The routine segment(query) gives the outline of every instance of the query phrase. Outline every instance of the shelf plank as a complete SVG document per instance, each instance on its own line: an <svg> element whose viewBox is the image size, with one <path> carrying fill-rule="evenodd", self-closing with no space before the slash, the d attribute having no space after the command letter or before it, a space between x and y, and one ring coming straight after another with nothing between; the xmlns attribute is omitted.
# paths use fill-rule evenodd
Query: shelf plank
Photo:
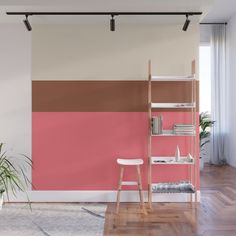
<svg viewBox="0 0 236 236"><path fill-rule="evenodd" d="M169 108L176 109L183 108L181 109L185 108L187 109L191 108L195 108L195 103L151 103L151 108Z"/></svg>
<svg viewBox="0 0 236 236"><path fill-rule="evenodd" d="M177 134L173 132L175 131L171 130L163 130L161 134L152 134L151 136L155 137L158 136L156 137L161 136L195 136L196 134L195 132L191 133L187 133Z"/></svg>
<svg viewBox="0 0 236 236"><path fill-rule="evenodd" d="M161 157L157 156L159 157L151 157L151 164L154 165L194 165L194 161L193 160L191 161L187 160L187 156L182 156L180 157L180 161L175 161L175 157L171 156L173 157L168 156L170 157Z"/></svg>
<svg viewBox="0 0 236 236"><path fill-rule="evenodd" d="M191 75L189 76L152 76L151 79L153 81L180 81L178 82L185 81L191 81L195 78Z"/></svg>

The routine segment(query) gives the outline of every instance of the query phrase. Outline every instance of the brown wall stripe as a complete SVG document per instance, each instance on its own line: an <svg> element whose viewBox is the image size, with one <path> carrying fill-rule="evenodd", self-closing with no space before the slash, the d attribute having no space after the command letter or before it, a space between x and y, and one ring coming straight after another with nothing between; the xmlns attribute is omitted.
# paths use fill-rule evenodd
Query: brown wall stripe
<svg viewBox="0 0 236 236"><path fill-rule="evenodd" d="M144 112L148 110L147 97L148 81L32 81L32 108L33 112ZM191 102L191 82L175 82L159 81L157 82L153 82L152 97L153 101L158 102ZM186 109L161 109L167 111L186 111Z"/></svg>

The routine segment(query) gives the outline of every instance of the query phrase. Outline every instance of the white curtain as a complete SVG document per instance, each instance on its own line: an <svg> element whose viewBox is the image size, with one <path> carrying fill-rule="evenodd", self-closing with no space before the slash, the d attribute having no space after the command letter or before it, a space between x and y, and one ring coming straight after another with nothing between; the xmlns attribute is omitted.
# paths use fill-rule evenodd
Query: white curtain
<svg viewBox="0 0 236 236"><path fill-rule="evenodd" d="M211 148L210 163L217 165L225 164L227 159L227 147L228 139L227 141L228 119L227 121L228 113L228 83L226 73L226 25L212 25L211 40L211 104L211 112L212 118L215 122L215 123L211 131Z"/></svg>

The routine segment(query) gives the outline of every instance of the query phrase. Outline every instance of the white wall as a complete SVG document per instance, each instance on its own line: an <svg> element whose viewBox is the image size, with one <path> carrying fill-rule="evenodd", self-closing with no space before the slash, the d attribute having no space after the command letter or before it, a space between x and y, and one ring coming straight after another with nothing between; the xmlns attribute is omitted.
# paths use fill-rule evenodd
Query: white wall
<svg viewBox="0 0 236 236"><path fill-rule="evenodd" d="M232 17L231 17L229 21L227 26L228 50L228 66L229 86L230 104L229 109L229 125L230 129L229 142L230 152L229 157L229 161L228 159L229 164L236 167L236 124L236 95L235 91L236 87L236 14Z"/></svg>
<svg viewBox="0 0 236 236"><path fill-rule="evenodd" d="M123 80L147 80L147 63L150 58L152 61L153 74L168 75L172 74L177 75L191 74L191 62L194 58L198 64L199 28L198 24L191 24L187 32L182 32L182 25L137 25L133 24L127 25L121 25L117 27L115 32L111 32L106 25L62 25L34 25L32 44L32 80L74 80L87 79L110 80L114 79Z"/></svg>
<svg viewBox="0 0 236 236"><path fill-rule="evenodd" d="M6 143L6 148L11 153L22 153L31 157L31 34L25 30L23 23L21 24L0 24L0 142ZM29 176L31 176L29 172Z"/></svg>

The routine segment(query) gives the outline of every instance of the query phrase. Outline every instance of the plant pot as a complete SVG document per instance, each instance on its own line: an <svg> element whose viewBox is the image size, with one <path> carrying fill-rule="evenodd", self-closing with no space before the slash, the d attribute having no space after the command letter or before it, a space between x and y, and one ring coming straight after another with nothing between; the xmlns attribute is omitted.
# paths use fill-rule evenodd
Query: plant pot
<svg viewBox="0 0 236 236"><path fill-rule="evenodd" d="M201 172L204 168L204 159L202 158L200 158L200 170Z"/></svg>
<svg viewBox="0 0 236 236"><path fill-rule="evenodd" d="M2 210L3 202L3 194L0 193L0 210Z"/></svg>

